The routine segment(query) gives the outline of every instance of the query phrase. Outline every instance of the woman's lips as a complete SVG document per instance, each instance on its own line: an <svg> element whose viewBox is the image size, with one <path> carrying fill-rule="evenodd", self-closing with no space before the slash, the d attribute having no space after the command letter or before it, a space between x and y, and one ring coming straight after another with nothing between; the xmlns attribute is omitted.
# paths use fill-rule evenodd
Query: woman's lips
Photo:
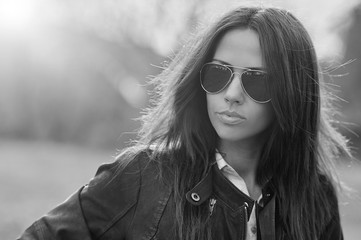
<svg viewBox="0 0 361 240"><path fill-rule="evenodd" d="M218 118L219 118L221 122L225 124L234 125L239 124L245 121L246 119L246 118L235 112L231 111L225 111L221 112L217 112L216 114Z"/></svg>

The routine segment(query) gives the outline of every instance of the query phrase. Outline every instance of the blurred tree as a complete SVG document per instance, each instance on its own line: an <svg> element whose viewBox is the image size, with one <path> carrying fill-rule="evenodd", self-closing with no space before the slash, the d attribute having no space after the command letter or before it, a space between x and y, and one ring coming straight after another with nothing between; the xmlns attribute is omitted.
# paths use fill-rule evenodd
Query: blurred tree
<svg viewBox="0 0 361 240"><path fill-rule="evenodd" d="M73 26L69 21L62 25L44 30L43 34L26 36L26 40L11 41L10 37L5 35L10 40L0 42L0 49L4 50L0 58L0 113L1 117L0 130L0 137L36 139L71 142L91 146L116 148L120 147L131 138L134 138L134 134L122 134L136 129L140 125L131 118L139 117L139 109L147 104L146 88L141 87L145 82L147 76L157 74L160 70L151 66L152 62L159 63L162 58L152 50L135 44L126 39L121 44L104 39L93 33ZM131 79L129 84L121 84L127 79ZM133 95L119 94L129 92Z"/></svg>

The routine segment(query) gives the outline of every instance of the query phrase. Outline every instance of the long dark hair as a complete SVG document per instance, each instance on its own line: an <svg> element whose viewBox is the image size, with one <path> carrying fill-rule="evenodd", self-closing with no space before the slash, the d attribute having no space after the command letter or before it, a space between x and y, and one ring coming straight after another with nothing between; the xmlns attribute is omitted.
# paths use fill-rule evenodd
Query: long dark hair
<svg viewBox="0 0 361 240"><path fill-rule="evenodd" d="M196 207L186 203L185 194L207 173L214 161L214 156L217 145L217 135L209 120L206 105L206 96L199 83L199 72L202 65L211 60L219 41L229 30L237 28L250 28L258 33L266 68L269 74L269 88L272 95L272 104L277 119L272 127L270 137L266 142L257 171L257 180L260 184L265 176L272 176L272 182L275 187L279 206L279 213L285 234L294 239L314 239L319 235L326 221L333 215L332 204L327 195L325 184L333 190L334 178L329 166L336 158L339 150L348 152L345 140L332 125L327 94L322 94L322 87L316 55L311 39L302 24L291 14L284 10L273 8L239 8L230 12L203 32L196 36L176 54L161 74L152 80L157 86L152 107L148 109L143 116L143 124L139 134L139 140L133 149L140 149L144 146L154 149L151 160L158 161L161 167L160 178L171 178L176 209L176 231L180 239L210 239L210 231L207 227L206 205Z"/></svg>

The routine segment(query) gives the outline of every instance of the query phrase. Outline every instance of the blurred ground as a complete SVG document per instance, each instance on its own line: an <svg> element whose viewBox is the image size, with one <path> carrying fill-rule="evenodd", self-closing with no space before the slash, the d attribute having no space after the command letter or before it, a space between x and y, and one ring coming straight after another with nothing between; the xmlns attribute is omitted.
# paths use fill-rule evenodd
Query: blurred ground
<svg viewBox="0 0 361 240"><path fill-rule="evenodd" d="M29 225L35 220L58 204L65 200L70 194L88 182L90 178L94 175L99 165L103 162L107 162L112 161L112 156L116 152L87 149L60 144L39 142L7 142L1 141L0 146L0 221L0 239L14 239Z"/></svg>
<svg viewBox="0 0 361 240"><path fill-rule="evenodd" d="M103 150L95 150L56 143L42 142L10 141L1 141L0 146L0 217L0 239L14 239L20 234L35 220L58 204L65 200L70 194L86 183L94 175L97 168L101 163L112 161L115 152ZM361 235L361 180L359 176L361 171L361 166L360 163L342 164L338 167L341 179L349 186L353 188L355 192L341 197L340 202L341 215L345 238L347 240L357 240Z"/></svg>

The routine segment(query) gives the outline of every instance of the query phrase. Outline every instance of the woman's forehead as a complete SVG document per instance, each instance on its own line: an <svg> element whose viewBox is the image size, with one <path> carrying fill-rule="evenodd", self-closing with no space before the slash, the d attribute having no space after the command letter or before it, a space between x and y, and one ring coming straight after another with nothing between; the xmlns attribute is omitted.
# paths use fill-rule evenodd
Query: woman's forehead
<svg viewBox="0 0 361 240"><path fill-rule="evenodd" d="M232 65L243 67L244 66L263 67L263 60L258 34L254 31L250 29L236 29L228 32L222 37L219 43L216 48L214 58L230 63Z"/></svg>

